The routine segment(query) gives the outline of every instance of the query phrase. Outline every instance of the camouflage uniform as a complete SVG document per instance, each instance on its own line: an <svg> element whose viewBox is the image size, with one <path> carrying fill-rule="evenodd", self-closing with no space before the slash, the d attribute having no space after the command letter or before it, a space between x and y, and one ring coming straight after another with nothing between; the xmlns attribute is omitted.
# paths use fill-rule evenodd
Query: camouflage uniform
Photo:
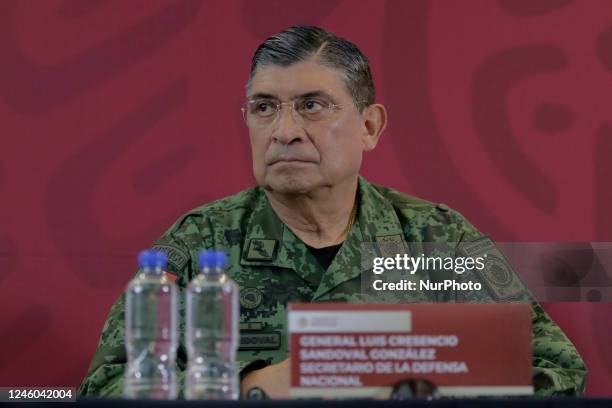
<svg viewBox="0 0 612 408"><path fill-rule="evenodd" d="M483 239L481 234L459 214L443 205L436 205L384 187L372 185L360 177L359 184L357 218L346 240L325 272L300 239L282 223L271 207L262 189L254 188L194 209L178 220L155 244L154 248L165 251L169 257L168 271L176 275L180 289L180 332L184 334L184 289L197 271L197 253L203 249L223 249L229 256L228 273L241 289L241 344L238 356L241 369L252 363L279 363L287 357L287 302L330 302L390 301L380 294L380 298L373 298L362 291L362 243L375 242L464 242L468 243ZM533 376L536 395L581 394L584 390L586 369L574 346L535 301L533 307ZM124 348L124 303L122 295L111 309L89 371L79 390L83 395L117 395L121 393L123 373L126 359ZM499 301L507 294L490 285L490 290L466 295L468 300ZM181 339L178 358L181 379L186 363L185 349ZM410 292L408 301L431 301L428 294Z"/></svg>

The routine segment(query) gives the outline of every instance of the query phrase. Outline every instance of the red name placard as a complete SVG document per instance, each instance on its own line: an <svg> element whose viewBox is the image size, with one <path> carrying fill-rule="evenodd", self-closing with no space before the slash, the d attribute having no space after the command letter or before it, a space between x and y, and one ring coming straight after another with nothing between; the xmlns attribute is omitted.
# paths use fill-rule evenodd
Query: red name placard
<svg viewBox="0 0 612 408"><path fill-rule="evenodd" d="M529 304L404 304L400 305L317 303L313 304L290 304L289 316L291 371L291 392L294 397L366 397L386 394L399 381L409 379L426 379L436 384L441 395L532 395L531 310Z"/></svg>

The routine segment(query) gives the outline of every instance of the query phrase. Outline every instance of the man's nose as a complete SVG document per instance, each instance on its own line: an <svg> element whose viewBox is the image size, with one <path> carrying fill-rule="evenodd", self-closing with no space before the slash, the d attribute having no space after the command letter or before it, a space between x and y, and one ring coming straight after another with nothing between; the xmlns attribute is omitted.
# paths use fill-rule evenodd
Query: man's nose
<svg viewBox="0 0 612 408"><path fill-rule="evenodd" d="M275 122L272 134L273 141L283 144L290 144L298 141L302 141L304 137L304 131L301 122L297 116L299 116L291 106L284 105L279 111L277 120Z"/></svg>

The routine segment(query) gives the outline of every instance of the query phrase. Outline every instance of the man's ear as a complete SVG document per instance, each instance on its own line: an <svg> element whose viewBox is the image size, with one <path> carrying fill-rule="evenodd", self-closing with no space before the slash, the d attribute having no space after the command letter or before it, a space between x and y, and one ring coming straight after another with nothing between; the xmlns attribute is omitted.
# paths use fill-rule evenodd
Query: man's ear
<svg viewBox="0 0 612 408"><path fill-rule="evenodd" d="M370 151L375 148L387 124L387 112L385 107L381 104L372 104L372 105L365 107L362 116L364 120L364 127L365 131L362 139L364 147L364 151Z"/></svg>

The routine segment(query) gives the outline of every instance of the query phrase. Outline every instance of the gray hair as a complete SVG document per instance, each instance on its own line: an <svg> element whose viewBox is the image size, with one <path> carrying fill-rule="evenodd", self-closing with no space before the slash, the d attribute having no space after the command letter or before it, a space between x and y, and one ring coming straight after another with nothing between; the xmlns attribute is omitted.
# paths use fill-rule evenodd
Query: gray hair
<svg viewBox="0 0 612 408"><path fill-rule="evenodd" d="M356 45L322 28L311 26L294 26L287 29L266 39L257 49L253 57L247 88L248 89L257 69L269 65L289 66L295 63L307 60L308 58L315 57L318 63L341 71L346 89L351 96L354 104L360 112L366 107L374 103L375 95L375 90L368 61Z"/></svg>

